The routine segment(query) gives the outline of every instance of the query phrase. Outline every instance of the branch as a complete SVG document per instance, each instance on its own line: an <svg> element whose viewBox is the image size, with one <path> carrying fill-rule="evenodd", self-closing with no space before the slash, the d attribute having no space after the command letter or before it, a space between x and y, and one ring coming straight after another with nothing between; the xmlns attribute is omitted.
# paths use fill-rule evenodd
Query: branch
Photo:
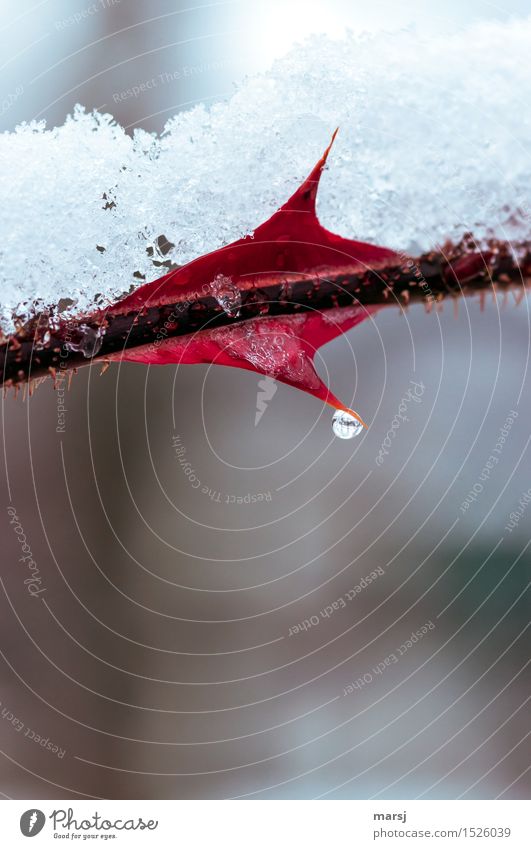
<svg viewBox="0 0 531 849"><path fill-rule="evenodd" d="M159 343L162 339L199 332L203 329L230 325L263 315L271 317L292 315L305 310L324 310L358 304L369 307L397 305L405 309L409 303L423 302L429 311L435 303L479 293L483 298L487 291L506 293L512 289L518 302L531 284L531 242L516 244L492 240L482 252L469 236L456 245L449 244L415 259L399 253L402 263L354 274L339 274L327 280L317 277L241 290L241 308L237 317L229 317L212 296L184 300L123 315L101 312L68 320L60 319L50 311L42 313L28 321L0 345L0 382L7 387L49 376L55 377L57 371L71 371L95 361L103 363L123 350Z"/></svg>

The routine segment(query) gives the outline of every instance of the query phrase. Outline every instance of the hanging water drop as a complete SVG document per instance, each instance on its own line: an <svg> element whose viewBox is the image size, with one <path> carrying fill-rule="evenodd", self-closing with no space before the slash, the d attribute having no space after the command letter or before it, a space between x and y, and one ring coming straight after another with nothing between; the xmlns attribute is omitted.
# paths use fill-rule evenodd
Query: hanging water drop
<svg viewBox="0 0 531 849"><path fill-rule="evenodd" d="M241 294L237 287L232 283L232 278L219 273L211 284L212 294L218 303L227 315L232 318L238 317L241 305Z"/></svg>
<svg viewBox="0 0 531 849"><path fill-rule="evenodd" d="M360 434L363 429L362 423L356 418L348 412L341 410L337 410L334 414L332 421L332 428L335 435L342 439L350 439Z"/></svg>

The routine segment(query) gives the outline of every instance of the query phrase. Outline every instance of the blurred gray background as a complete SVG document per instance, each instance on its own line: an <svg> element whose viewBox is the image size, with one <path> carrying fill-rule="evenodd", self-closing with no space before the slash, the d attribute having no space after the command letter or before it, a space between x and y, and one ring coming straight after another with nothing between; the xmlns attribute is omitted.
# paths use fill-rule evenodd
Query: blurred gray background
<svg viewBox="0 0 531 849"><path fill-rule="evenodd" d="M65 432L57 434L57 398L50 380L25 401L10 394L3 400L4 451L0 647L0 791L5 797L224 798L371 798L525 798L528 794L528 728L529 508L510 531L508 525L530 483L529 304L488 300L483 311L474 299L427 315L421 305L403 313L390 308L323 349L318 368L335 392L358 408L371 427L352 443L332 439L330 412L313 399L280 384L256 425L259 378L234 368L114 366L101 378L98 366L81 370L71 383ZM2 130L34 117L61 124L76 102L113 113L123 125L158 131L175 111L229 96L239 78L263 69L297 39L314 31L397 26L415 20L428 28L452 27L476 16L503 18L511 12L531 12L530 3L444 3L371 3L225 2L209 4L126 0L4 2L2 7ZM28 574L7 508L12 504L41 574L43 593L32 598L23 580ZM375 459L412 380L423 385L380 466ZM137 97L117 98L117 94L167 71L176 78ZM495 467L481 475L506 425ZM483 489L465 511L460 506L481 480ZM363 587L359 581L377 570L375 579Z"/></svg>

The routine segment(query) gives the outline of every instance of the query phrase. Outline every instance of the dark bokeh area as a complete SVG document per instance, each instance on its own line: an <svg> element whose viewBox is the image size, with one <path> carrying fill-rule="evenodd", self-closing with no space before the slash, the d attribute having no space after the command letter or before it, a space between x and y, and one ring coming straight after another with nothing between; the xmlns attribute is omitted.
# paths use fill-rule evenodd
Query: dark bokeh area
<svg viewBox="0 0 531 849"><path fill-rule="evenodd" d="M322 350L318 368L340 398L353 399L371 427L351 443L333 438L330 410L286 385L272 384L265 402L259 377L232 368L114 365L101 377L99 365L82 369L70 384L64 432L57 432L58 397L50 380L28 398L4 396L2 567L0 601L0 794L9 798L501 798L528 797L529 517L530 328L529 303L489 298L484 308L473 299L426 313L423 306L384 310ZM320 5L247 3L192 4L115 2L77 3L52 1L33 5L3 2L3 94L22 91L1 117L3 130L38 116L60 124L76 102L110 111L125 125L159 131L175 111L229 96L237 79L266 67L271 58L324 19ZM332 33L340 21L375 27L397 12L384 2L369 9L339 2L328 4ZM486 12L484 4L445 4L448 21ZM132 98L116 95L166 72L173 80ZM384 454L386 436L402 404L408 409ZM400 13L413 19L422 4L409 3ZM39 573L30 570L21 533ZM503 13L526 10L516 2Z"/></svg>

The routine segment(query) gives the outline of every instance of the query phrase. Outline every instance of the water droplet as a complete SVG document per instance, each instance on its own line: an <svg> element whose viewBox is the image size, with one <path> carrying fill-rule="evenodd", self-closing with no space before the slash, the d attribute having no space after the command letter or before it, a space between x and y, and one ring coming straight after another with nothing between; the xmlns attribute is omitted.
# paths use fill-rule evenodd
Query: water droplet
<svg viewBox="0 0 531 849"><path fill-rule="evenodd" d="M211 285L212 293L217 302L228 316L233 318L238 317L241 306L241 294L237 287L232 283L232 278L219 274L214 280Z"/></svg>
<svg viewBox="0 0 531 849"><path fill-rule="evenodd" d="M95 329L85 325L80 325L72 335L73 337L65 342L66 349L73 352L81 352L85 358L90 358L96 355L101 348L104 334L105 332L103 328L99 327Z"/></svg>
<svg viewBox="0 0 531 849"><path fill-rule="evenodd" d="M332 421L332 428L335 435L342 439L350 439L360 434L363 429L362 423L355 417L343 410L337 410L334 414Z"/></svg>

